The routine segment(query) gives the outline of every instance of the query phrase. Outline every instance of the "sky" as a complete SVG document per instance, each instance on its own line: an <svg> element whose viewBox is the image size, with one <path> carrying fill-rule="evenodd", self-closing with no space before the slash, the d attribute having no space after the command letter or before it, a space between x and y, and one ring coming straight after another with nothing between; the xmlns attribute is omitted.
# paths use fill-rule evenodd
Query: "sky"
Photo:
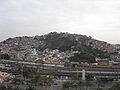
<svg viewBox="0 0 120 90"><path fill-rule="evenodd" d="M57 32L67 32L71 33L87 35L99 40L105 41L109 43L116 44L120 44L120 0L0 0L0 41L4 40L10 37L23 36L27 36L42 35L47 34L47 33L56 31Z"/></svg>

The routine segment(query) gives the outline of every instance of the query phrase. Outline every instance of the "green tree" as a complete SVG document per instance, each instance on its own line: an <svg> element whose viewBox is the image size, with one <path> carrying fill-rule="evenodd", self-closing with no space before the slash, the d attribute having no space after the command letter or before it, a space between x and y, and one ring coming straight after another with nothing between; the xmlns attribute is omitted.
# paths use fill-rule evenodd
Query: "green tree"
<svg viewBox="0 0 120 90"><path fill-rule="evenodd" d="M98 89L99 88L103 88L105 85L106 84L107 84L109 80L106 78L98 78L96 81Z"/></svg>
<svg viewBox="0 0 120 90"><path fill-rule="evenodd" d="M111 88L111 90L120 90L120 82L118 82L114 84L113 85Z"/></svg>
<svg viewBox="0 0 120 90"><path fill-rule="evenodd" d="M70 87L74 87L75 81L71 80L67 81L66 80L63 84L63 89L68 89L69 90Z"/></svg>
<svg viewBox="0 0 120 90"><path fill-rule="evenodd" d="M48 76L42 76L40 82L39 83L44 86L50 86L53 82L52 78L50 76L46 77Z"/></svg>
<svg viewBox="0 0 120 90"><path fill-rule="evenodd" d="M104 90L102 88L98 88L95 90Z"/></svg>
<svg viewBox="0 0 120 90"><path fill-rule="evenodd" d="M86 80L82 82L85 87L85 90L90 90L88 88L93 85L91 81L90 80Z"/></svg>
<svg viewBox="0 0 120 90"><path fill-rule="evenodd" d="M13 78L12 80L12 84L16 85L15 86L16 89L22 82L22 80L18 78Z"/></svg>
<svg viewBox="0 0 120 90"><path fill-rule="evenodd" d="M10 58L10 56L9 55L5 53L6 54L1 54L0 57L0 59L4 59L9 60Z"/></svg>
<svg viewBox="0 0 120 90"><path fill-rule="evenodd" d="M50 86L53 82L52 78L50 77L38 75L32 75L29 81L29 83L33 85L34 87L35 89L35 87L40 85L43 86Z"/></svg>

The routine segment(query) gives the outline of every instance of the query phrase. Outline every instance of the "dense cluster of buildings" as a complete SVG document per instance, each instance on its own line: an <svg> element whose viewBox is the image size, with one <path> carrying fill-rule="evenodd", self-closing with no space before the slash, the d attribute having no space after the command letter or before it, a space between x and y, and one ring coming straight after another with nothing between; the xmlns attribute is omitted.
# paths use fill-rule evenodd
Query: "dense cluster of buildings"
<svg viewBox="0 0 120 90"><path fill-rule="evenodd" d="M29 61L27 60L31 61L42 60L45 62L50 63L64 63L65 60L68 60L66 59L74 55L74 53L77 53L77 51L71 51L61 52L57 49L53 50L49 49L46 49L42 51L36 50L36 47L40 44L37 44L34 40L35 39L31 38L23 37L22 39L19 37L15 38L17 39L10 41L12 40L8 41L7 40L7 44L2 43L1 45L0 43L0 53L6 53L10 55L11 59L21 60L25 60ZM32 39L33 39L33 41L31 42L35 42L35 43L33 43L33 45L30 43ZM25 43L22 43L23 42Z"/></svg>
<svg viewBox="0 0 120 90"><path fill-rule="evenodd" d="M15 76L9 73L4 72L0 72L0 86L4 86L9 78L10 79L11 79L15 77Z"/></svg>
<svg viewBox="0 0 120 90"><path fill-rule="evenodd" d="M11 59L24 60L36 61L37 60L43 60L45 62L53 63L54 61L54 63L58 62L59 63L63 63L70 57L74 55L74 53L77 53L77 51L69 51L61 52L57 49L53 50L49 49L48 48L42 51L37 50L36 48L40 46L38 45L44 45L44 43L43 39L44 39L48 36L46 35L42 36L28 37L25 36L23 37L10 38L0 43L0 53L6 53L10 55ZM118 60L119 62L120 58L120 45L115 45L109 44L105 42L100 41L93 39L90 37L88 37L84 35L73 34L65 33L60 33L60 37L67 37L72 40L73 39L79 42L79 43L83 43L78 41L80 41L84 40L84 42L87 46L91 46L92 48L96 48L100 50L111 52L115 52L119 53L118 55L112 54L114 55L111 55L112 60ZM59 34L57 33L50 33L50 34L54 35L55 34Z"/></svg>

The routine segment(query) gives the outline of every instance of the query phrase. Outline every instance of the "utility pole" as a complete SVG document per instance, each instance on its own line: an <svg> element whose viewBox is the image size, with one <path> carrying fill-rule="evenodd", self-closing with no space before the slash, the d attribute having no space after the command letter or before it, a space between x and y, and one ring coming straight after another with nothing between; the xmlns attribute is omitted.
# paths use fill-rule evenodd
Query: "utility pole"
<svg viewBox="0 0 120 90"><path fill-rule="evenodd" d="M85 78L85 69L83 69L82 72L82 79L84 82Z"/></svg>

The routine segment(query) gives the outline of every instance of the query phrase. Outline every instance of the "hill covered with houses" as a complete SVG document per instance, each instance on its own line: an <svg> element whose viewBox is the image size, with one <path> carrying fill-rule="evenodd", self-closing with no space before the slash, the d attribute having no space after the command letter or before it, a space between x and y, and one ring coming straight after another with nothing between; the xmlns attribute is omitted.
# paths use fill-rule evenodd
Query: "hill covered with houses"
<svg viewBox="0 0 120 90"><path fill-rule="evenodd" d="M95 58L111 58L117 60L119 60L120 56L119 54L120 52L120 45L113 45L103 41L96 40L89 36L77 34L63 33L52 32L50 33L45 35L29 37L29 36L18 37L12 38L8 38L7 40L0 42L0 54L7 54L9 55L11 59L19 60L23 60L32 61L41 60L45 62L54 63L63 63L67 61L87 62L90 63L95 62Z"/></svg>

